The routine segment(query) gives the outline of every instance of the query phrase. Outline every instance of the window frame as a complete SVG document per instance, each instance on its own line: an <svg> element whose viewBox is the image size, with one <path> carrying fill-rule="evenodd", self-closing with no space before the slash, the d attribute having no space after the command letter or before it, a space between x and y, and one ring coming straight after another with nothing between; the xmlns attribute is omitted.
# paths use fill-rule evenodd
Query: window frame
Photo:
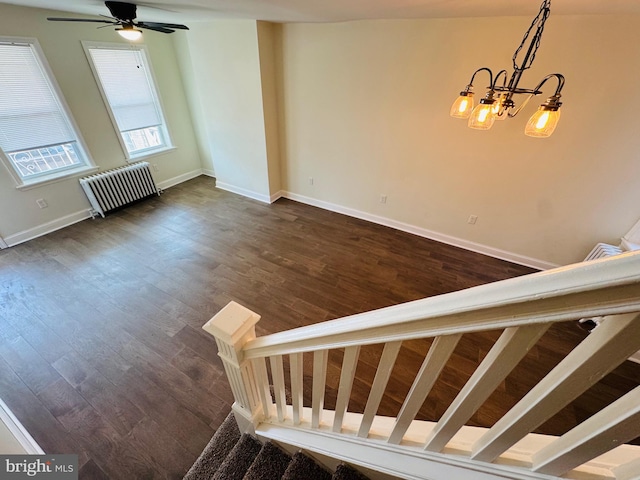
<svg viewBox="0 0 640 480"><path fill-rule="evenodd" d="M30 47L34 53L34 57L44 75L45 79L51 88L61 112L64 116L75 136L75 142L78 149L78 156L82 163L74 167L57 169L49 173L38 174L31 178L22 176L2 148L0 148L0 161L14 182L17 189L24 190L47 184L61 181L72 177L85 175L99 170L92 158L79 128L62 92L44 53L37 39L32 37L0 36L0 44L4 44Z"/></svg>
<svg viewBox="0 0 640 480"><path fill-rule="evenodd" d="M136 162L144 159L150 157L176 149L172 142L164 112L164 106L158 92L158 86L147 46L144 44L131 44L108 42L82 41L82 45L90 67L115 131L117 137L127 162ZM90 49L125 50L134 50L141 51L146 70L148 73L152 95L157 107L160 118L162 122L159 126L162 136L165 141L165 145L158 147L144 150L136 154L130 153L127 147L126 142L118 125L117 120L102 84L101 80L90 53Z"/></svg>

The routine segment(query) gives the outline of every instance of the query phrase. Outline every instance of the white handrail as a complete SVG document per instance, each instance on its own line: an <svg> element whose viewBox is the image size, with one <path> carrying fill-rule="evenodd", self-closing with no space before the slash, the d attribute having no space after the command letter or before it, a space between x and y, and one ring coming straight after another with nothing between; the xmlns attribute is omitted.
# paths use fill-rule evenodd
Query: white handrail
<svg viewBox="0 0 640 480"><path fill-rule="evenodd" d="M591 462L595 455L614 449L617 437L632 438L639 434L636 390L633 398L608 409L560 439L565 446L561 458L544 449L551 439L529 434L636 351L640 344L640 252L634 252L468 289L257 338L254 331L259 315L232 301L202 328L214 335L234 393L234 412L243 432L268 423L316 432L319 437L332 434L335 441L342 434L385 449L397 445L398 452L417 447L433 465L449 462L471 479L478 468L487 470L489 462L521 462L513 467L496 466L491 468L513 471L515 479L548 478L542 471L562 474L575 465L595 478L608 478L616 467L625 480L637 465L638 448L630 447L621 452L609 452L615 460ZM575 348L489 429L471 431L464 425L553 323L595 316L608 316L598 328ZM416 436L415 426L427 428L426 422L416 422L416 416L463 333L500 329L504 332L440 419ZM402 341L420 338L435 338L396 418L375 415ZM386 344L360 423L353 425L348 407L361 345ZM329 350L345 347L334 411L323 409ZM303 407L304 371L302 352L313 352L312 409ZM285 364L289 366L291 401L286 398ZM463 460L451 458L451 449L468 457ZM443 470L433 478L444 479L452 477ZM519 443L523 438L529 446L524 453ZM623 423L632 417L631 427Z"/></svg>
<svg viewBox="0 0 640 480"><path fill-rule="evenodd" d="M246 343L243 348L244 358L256 358L318 350L472 332L541 323L557 322L581 318L585 316L602 316L640 311L640 252L629 252L622 255L568 266L393 306L257 338Z"/></svg>

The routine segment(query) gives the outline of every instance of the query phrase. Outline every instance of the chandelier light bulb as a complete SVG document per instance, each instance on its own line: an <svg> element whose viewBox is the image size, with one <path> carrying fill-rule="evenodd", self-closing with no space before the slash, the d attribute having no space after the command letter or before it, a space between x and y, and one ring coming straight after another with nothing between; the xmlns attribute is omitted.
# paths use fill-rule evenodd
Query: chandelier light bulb
<svg viewBox="0 0 640 480"><path fill-rule="evenodd" d="M473 111L469 119L468 126L471 128L482 130L486 130L490 129L493 125L495 121L495 116L492 112L492 105L479 104Z"/></svg>
<svg viewBox="0 0 640 480"><path fill-rule="evenodd" d="M468 120L468 127L481 130L487 130L491 128L495 122L496 116L493 112L496 102L493 98L493 94L489 93L487 97L482 99L479 105L475 107Z"/></svg>
<svg viewBox="0 0 640 480"><path fill-rule="evenodd" d="M473 92L463 91L453 104L450 111L450 115L455 118L460 118L465 119L469 117L474 107Z"/></svg>
<svg viewBox="0 0 640 480"><path fill-rule="evenodd" d="M558 123L560 116L560 110L558 109L553 110L543 104L530 118L525 128L525 134L532 137L543 138L549 137L554 131Z"/></svg>
<svg viewBox="0 0 640 480"><path fill-rule="evenodd" d="M507 114L504 103L505 98L505 94L500 94L497 99L492 109L493 114L496 118L496 120L504 120L507 116Z"/></svg>

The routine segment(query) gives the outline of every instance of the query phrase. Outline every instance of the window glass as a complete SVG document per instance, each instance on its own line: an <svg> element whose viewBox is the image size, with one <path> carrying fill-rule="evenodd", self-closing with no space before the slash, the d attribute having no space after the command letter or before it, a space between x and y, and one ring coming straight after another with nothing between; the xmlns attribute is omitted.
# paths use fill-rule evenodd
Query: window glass
<svg viewBox="0 0 640 480"><path fill-rule="evenodd" d="M128 158L135 158L166 149L171 146L160 103L144 46L140 45L100 44L84 42L85 49L105 101L125 152Z"/></svg>

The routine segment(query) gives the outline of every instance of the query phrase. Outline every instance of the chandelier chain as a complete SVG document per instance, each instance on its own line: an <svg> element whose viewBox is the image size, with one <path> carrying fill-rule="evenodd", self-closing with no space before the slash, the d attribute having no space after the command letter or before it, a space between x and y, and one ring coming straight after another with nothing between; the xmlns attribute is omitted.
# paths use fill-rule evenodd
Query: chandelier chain
<svg viewBox="0 0 640 480"><path fill-rule="evenodd" d="M545 0L542 5L538 14L533 20L530 26L524 36L521 43L512 57L514 70L518 70L523 71L530 68L535 58L536 54L541 42L542 35L546 21L550 15L550 8L551 0ZM517 60L518 55L523 48L532 31L537 26L535 35L530 50L528 57L525 57L524 64L518 67Z"/></svg>

